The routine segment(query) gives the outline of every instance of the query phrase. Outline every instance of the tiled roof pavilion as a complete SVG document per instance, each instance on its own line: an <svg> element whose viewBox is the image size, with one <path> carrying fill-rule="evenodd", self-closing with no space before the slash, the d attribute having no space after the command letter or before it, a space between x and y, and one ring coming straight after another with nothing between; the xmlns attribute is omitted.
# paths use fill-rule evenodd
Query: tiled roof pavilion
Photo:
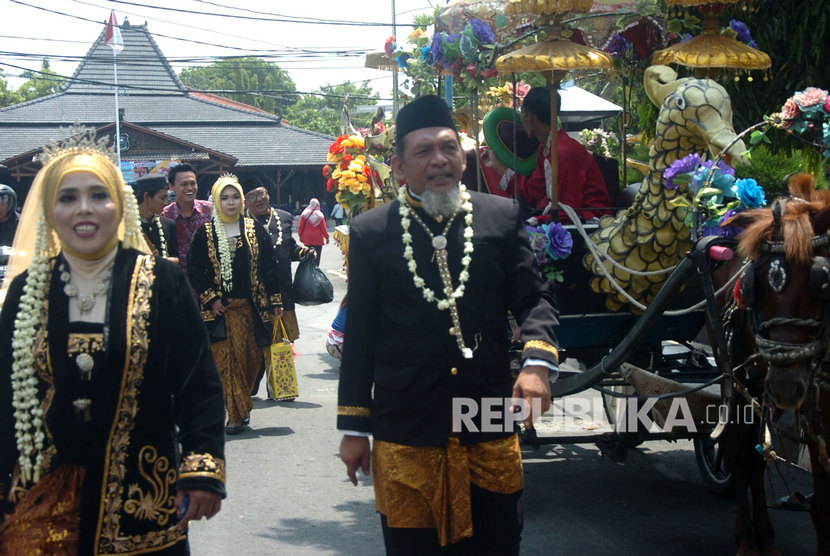
<svg viewBox="0 0 830 556"><path fill-rule="evenodd" d="M126 21L121 27L125 48L117 55L118 100L123 126L131 136L132 148L122 152L122 160L142 160L153 157L187 160L197 165L200 175L232 171L240 174L255 173L272 182L278 171L318 171L326 162L326 153L334 137L285 125L279 117L252 106L209 94L190 91L177 77L145 25L132 26ZM67 133L60 129L79 123L114 135L115 101L113 92L114 74L112 49L104 42L105 27L65 87L59 93L0 109L0 162L14 178L31 177L40 166L31 159L49 139L64 137Z"/></svg>

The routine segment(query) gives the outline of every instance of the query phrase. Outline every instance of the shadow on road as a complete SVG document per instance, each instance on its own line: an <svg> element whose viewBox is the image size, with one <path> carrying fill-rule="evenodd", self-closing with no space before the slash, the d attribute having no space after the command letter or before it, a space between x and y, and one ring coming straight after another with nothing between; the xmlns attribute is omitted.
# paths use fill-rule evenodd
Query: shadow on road
<svg viewBox="0 0 830 556"><path fill-rule="evenodd" d="M311 554L317 552L322 552L348 555L357 554L368 556L376 553L366 547L382 547L380 522L375 511L374 502L355 502L334 505L333 510L340 516L335 520L317 520L305 518L289 518L281 519L279 525L270 527L258 535L264 538L276 540L283 546L288 545L295 546L298 550L293 554Z"/></svg>

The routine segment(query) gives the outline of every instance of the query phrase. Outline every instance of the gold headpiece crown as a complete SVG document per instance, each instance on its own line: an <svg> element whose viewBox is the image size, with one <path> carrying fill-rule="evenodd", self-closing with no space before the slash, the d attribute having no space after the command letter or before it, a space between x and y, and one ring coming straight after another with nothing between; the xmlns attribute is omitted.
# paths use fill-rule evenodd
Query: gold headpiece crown
<svg viewBox="0 0 830 556"><path fill-rule="evenodd" d="M117 162L116 153L110 142L110 137L106 136L96 139L96 130L76 123L74 125L60 129L68 133L68 136L62 139L50 139L36 159L45 166L52 160L68 152L87 153L99 153L107 157L115 163Z"/></svg>

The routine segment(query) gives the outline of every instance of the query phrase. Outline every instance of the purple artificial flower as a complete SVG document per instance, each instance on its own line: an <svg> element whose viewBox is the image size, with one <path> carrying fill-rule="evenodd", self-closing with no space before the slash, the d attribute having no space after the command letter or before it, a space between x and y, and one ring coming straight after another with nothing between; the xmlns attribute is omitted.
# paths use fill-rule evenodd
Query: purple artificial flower
<svg viewBox="0 0 830 556"><path fill-rule="evenodd" d="M694 36L690 33L680 34L680 42L686 42L692 39L693 37Z"/></svg>
<svg viewBox="0 0 830 556"><path fill-rule="evenodd" d="M573 245L573 239L567 229L559 222L543 225L546 230L546 234L548 242L548 246L546 250L547 254L554 260L563 259L571 254Z"/></svg>
<svg viewBox="0 0 830 556"><path fill-rule="evenodd" d="M477 39L484 44L493 44L495 40L495 34L490 26L486 23L477 19L473 19L471 22L472 28Z"/></svg>
<svg viewBox="0 0 830 556"><path fill-rule="evenodd" d="M664 172L665 186L668 189L678 189L679 185L674 183L674 177L680 174L684 174L694 171L696 167L701 164L701 159L700 155L696 153L691 154L686 156L673 162Z"/></svg>
<svg viewBox="0 0 830 556"><path fill-rule="evenodd" d="M630 42L618 32L614 36L609 43L605 50L613 57L621 57L625 56L630 46Z"/></svg>
<svg viewBox="0 0 830 556"><path fill-rule="evenodd" d="M437 31L434 36L430 52L432 57L433 63L441 63L443 55L443 48L442 41L444 34Z"/></svg>
<svg viewBox="0 0 830 556"><path fill-rule="evenodd" d="M716 235L731 236L735 236L740 234L743 230L743 228L734 224L725 226L723 225L728 219L737 214L744 211L745 209L739 206L738 208L729 210L723 215L719 221L719 229L722 232ZM709 235L715 235L714 233Z"/></svg>
<svg viewBox="0 0 830 556"><path fill-rule="evenodd" d="M755 48L757 45L756 41L754 41L748 28L744 23L738 20L734 19L730 21L730 26L732 30L736 32L737 39L751 47Z"/></svg>

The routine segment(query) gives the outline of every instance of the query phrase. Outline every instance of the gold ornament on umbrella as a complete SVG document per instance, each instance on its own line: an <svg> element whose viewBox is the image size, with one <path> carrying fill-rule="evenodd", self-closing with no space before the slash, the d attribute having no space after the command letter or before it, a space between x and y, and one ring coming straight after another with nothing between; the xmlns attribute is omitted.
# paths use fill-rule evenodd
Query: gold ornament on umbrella
<svg viewBox="0 0 830 556"><path fill-rule="evenodd" d="M722 34L719 27L718 18L726 5L736 3L741 0L723 0L716 2L701 0L666 0L667 6L697 7L704 16L702 34L687 41L675 44L654 53L652 59L653 65L667 65L673 63L683 65L701 70L714 70L702 73L709 74L716 73L722 69L751 70L764 70L771 67L771 57L762 51Z"/></svg>
<svg viewBox="0 0 830 556"><path fill-rule="evenodd" d="M551 118L552 128L550 152L551 172L551 190L548 209L557 207L558 197L558 145L556 125L558 110L555 95L565 71L583 69L609 69L614 66L612 58L607 53L570 41L559 21L566 14L588 13L594 3L590 0L510 0L505 11L509 14L522 15L541 15L549 19L544 28L546 39L501 56L496 61L495 67L500 72L541 72L546 73L551 94ZM554 215L559 213L554 209Z"/></svg>

